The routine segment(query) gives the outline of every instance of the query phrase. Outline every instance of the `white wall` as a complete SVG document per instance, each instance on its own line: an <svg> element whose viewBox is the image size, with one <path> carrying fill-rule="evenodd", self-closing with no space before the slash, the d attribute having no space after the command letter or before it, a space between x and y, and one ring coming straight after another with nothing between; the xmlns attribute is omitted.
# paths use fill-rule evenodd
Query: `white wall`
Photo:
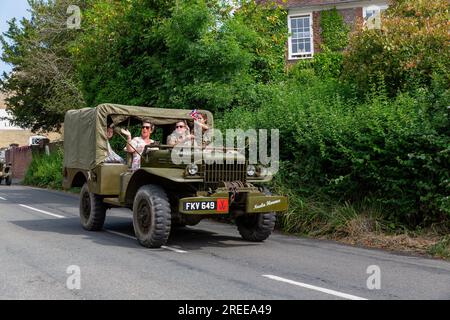
<svg viewBox="0 0 450 320"><path fill-rule="evenodd" d="M3 117L9 117L5 109L0 109L0 130L24 130L20 128L12 126L8 120L2 120Z"/></svg>

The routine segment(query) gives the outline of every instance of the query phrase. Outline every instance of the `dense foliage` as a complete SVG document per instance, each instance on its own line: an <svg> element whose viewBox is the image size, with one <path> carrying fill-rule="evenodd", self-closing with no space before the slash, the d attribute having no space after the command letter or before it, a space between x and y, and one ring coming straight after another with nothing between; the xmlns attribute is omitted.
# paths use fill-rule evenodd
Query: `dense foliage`
<svg viewBox="0 0 450 320"><path fill-rule="evenodd" d="M176 2L138 0L125 2L105 1L96 1L83 20L84 33L73 45L72 49L83 85L83 92L89 107L105 101L117 103L151 106L184 107L193 105L216 111L233 107L249 100L255 87L279 79L283 74L284 59L282 55L286 30L283 10L257 6L254 2L248 2L231 15L232 6L216 1L201 0Z"/></svg>
<svg viewBox="0 0 450 320"><path fill-rule="evenodd" d="M296 69L313 69L316 75L323 79L332 78L340 78L343 67L343 50L348 46L350 26L346 24L342 16L335 7L334 9L322 11L320 17L321 43L319 52L315 53L314 58L309 60L302 60L297 63Z"/></svg>
<svg viewBox="0 0 450 320"><path fill-rule="evenodd" d="M15 19L9 22L9 30L0 39L3 49L2 60L13 65L13 73L4 75L0 81L0 89L7 94L6 104L13 117L14 124L34 130L48 130L59 129L65 113L68 109L84 107L83 98L79 89L79 82L74 71L74 64L68 49L70 44L78 35L78 30L66 28L67 16L66 11L69 5L77 4L82 8L86 7L86 1L81 0L77 1L67 0L54 1L30 0L31 14L31 19L22 19L19 24Z"/></svg>
<svg viewBox="0 0 450 320"><path fill-rule="evenodd" d="M49 156L44 153L37 153L33 155L32 161L27 171L24 179L24 183L28 185L32 185L40 187L56 189L61 189L63 181L63 151L60 149L55 150L57 151L51 153Z"/></svg>
<svg viewBox="0 0 450 320"><path fill-rule="evenodd" d="M367 89L367 83L376 83L381 76L391 96L395 96L400 91L410 90L422 86L430 86L436 76L444 77L448 86L450 82L450 35L448 31L449 6L448 1L442 0L433 1L411 0L395 0L382 17L381 29L364 30L362 26L351 37L345 60L345 75L348 80L355 83L361 92Z"/></svg>
<svg viewBox="0 0 450 320"><path fill-rule="evenodd" d="M346 48L348 44L348 35L350 28L345 22L341 14L340 15L336 8L335 8L330 10L322 11L320 16L320 20L322 44L332 51L340 51Z"/></svg>
<svg viewBox="0 0 450 320"><path fill-rule="evenodd" d="M434 95L445 95L448 103L449 92L438 87L433 89L401 94L391 101L384 92L372 91L363 103L355 99L351 89L332 79L325 80L317 78L314 73L301 70L292 74L292 79L273 88L271 98L264 101L256 114L252 109L236 108L225 116L221 127L259 127L280 129L283 165L278 181L296 191L300 195L310 197L322 195L340 202L357 203L368 199L377 205L385 208L384 212L387 219L413 225L438 221L450 213L449 191L450 183L450 135L447 114L441 114L439 119L429 111L435 109L429 104Z"/></svg>

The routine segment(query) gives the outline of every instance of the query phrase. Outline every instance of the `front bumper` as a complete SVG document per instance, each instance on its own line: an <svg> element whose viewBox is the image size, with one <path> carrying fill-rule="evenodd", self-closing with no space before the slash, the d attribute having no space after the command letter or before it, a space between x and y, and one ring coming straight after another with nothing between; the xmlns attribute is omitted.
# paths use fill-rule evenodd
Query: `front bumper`
<svg viewBox="0 0 450 320"><path fill-rule="evenodd" d="M228 214L230 211L230 207L232 204L231 200L228 194L217 195L202 197L195 197L183 198L179 200L179 212L185 214ZM255 213L278 212L286 211L288 208L288 201L287 197L281 196L271 196L260 194L247 194L245 201L245 213Z"/></svg>

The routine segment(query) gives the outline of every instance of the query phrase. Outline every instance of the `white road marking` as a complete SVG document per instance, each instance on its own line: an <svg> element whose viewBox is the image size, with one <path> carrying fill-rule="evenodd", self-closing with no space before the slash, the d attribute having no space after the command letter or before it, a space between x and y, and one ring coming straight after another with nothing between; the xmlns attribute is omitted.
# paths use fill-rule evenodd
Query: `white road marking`
<svg viewBox="0 0 450 320"><path fill-rule="evenodd" d="M112 234L124 237L130 239L136 240L137 242L137 238L133 236L132 236L122 233L110 230L105 229L106 232ZM186 253L188 252L180 249L179 249L167 246L161 246L161 248L179 253Z"/></svg>
<svg viewBox="0 0 450 320"><path fill-rule="evenodd" d="M2 197L0 197L0 200L3 200L5 201L8 200Z"/></svg>
<svg viewBox="0 0 450 320"><path fill-rule="evenodd" d="M272 275L261 275L264 277L274 280L287 283L298 286L317 291L332 295L343 298L353 300L368 300L368 299L348 294L328 289L315 286L299 282L298 282L284 278Z"/></svg>
<svg viewBox="0 0 450 320"><path fill-rule="evenodd" d="M28 206L21 204L19 204L20 206L48 215L58 218L65 218L67 217L63 216L55 214L45 211ZM133 236L110 230L105 229L106 232L112 234L128 238L130 239L137 240L137 238ZM161 248L175 252L180 253L187 253L187 251L167 246L161 246Z"/></svg>
<svg viewBox="0 0 450 320"><path fill-rule="evenodd" d="M165 249L179 253L186 253L188 252L180 249L179 249L167 246L161 246L161 248Z"/></svg>
<svg viewBox="0 0 450 320"><path fill-rule="evenodd" d="M104 231L106 231L108 233L120 236L131 239L136 240L137 240L137 238L129 235L113 231L105 229Z"/></svg>
<svg viewBox="0 0 450 320"><path fill-rule="evenodd" d="M28 206L21 204L19 204L19 206L32 210L38 212L51 216L58 218L66 218L66 217L59 215L55 214L45 211Z"/></svg>

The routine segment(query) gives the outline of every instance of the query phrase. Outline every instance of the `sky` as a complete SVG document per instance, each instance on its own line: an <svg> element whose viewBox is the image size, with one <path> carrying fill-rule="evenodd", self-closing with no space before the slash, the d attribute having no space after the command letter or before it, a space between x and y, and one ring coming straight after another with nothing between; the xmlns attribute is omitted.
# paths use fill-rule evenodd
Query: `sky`
<svg viewBox="0 0 450 320"><path fill-rule="evenodd" d="M30 8L29 7L27 0L0 0L0 33L7 31L8 27L7 21L8 21L15 17L19 20L24 17L29 18L31 14L26 10ZM10 72L12 67L5 63L0 59L0 76L5 72ZM2 49L0 45L0 55L1 57Z"/></svg>

